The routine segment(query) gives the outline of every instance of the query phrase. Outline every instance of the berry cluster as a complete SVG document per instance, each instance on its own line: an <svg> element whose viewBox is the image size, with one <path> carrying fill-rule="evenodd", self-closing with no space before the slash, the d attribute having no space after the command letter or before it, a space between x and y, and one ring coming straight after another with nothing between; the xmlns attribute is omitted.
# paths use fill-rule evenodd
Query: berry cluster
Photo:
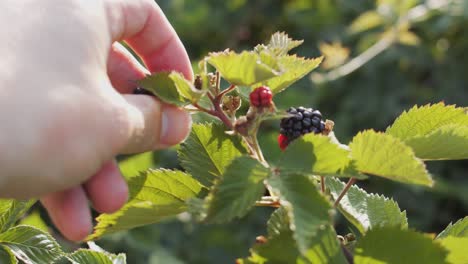
<svg viewBox="0 0 468 264"><path fill-rule="evenodd" d="M301 106L296 108L291 107L286 111L290 116L282 119L280 125L280 136L278 139L281 148L283 149L291 142L301 136L308 133L313 133L317 134L322 132L325 128L325 124L322 120L322 115L319 110L314 110L311 108L306 108Z"/></svg>
<svg viewBox="0 0 468 264"><path fill-rule="evenodd" d="M260 86L250 93L250 105L257 107L268 107L272 105L272 99L273 95L269 87L264 86Z"/></svg>

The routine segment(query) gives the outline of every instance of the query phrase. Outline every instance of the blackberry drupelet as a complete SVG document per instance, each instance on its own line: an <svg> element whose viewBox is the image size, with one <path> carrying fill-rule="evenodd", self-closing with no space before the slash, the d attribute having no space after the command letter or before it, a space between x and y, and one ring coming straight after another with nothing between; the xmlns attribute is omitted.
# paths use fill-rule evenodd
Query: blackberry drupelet
<svg viewBox="0 0 468 264"><path fill-rule="evenodd" d="M291 116L282 119L280 125L280 133L286 137L289 143L295 139L305 134L309 133L313 133L317 134L322 132L325 128L325 124L322 120L322 115L319 110L314 110L311 108L306 108L301 106L296 108L290 107L286 112Z"/></svg>

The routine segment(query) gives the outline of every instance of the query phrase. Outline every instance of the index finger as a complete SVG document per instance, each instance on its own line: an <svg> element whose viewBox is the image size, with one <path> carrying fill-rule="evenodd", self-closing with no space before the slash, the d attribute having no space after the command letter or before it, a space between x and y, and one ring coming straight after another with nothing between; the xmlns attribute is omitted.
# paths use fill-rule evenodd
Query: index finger
<svg viewBox="0 0 468 264"><path fill-rule="evenodd" d="M158 5L152 0L108 0L106 3L106 9L108 16L108 21L113 41L126 41L135 52L141 57L148 68L151 72L166 71L176 71L180 72L189 80L193 80L193 73L188 55L181 41L175 31Z"/></svg>

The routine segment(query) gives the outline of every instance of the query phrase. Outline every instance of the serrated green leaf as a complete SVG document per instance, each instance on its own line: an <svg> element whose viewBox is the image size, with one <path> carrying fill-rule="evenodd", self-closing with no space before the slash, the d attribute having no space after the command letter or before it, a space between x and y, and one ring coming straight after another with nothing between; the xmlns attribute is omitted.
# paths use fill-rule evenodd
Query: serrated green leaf
<svg viewBox="0 0 468 264"><path fill-rule="evenodd" d="M196 89L192 83L185 79L185 78L181 73L175 72L171 72L169 76L173 81L180 95L188 100L193 103L193 102L197 102L207 91L208 90L200 90Z"/></svg>
<svg viewBox="0 0 468 264"><path fill-rule="evenodd" d="M273 189L280 194L281 203L287 210L291 222L290 227L294 232L294 237L298 244L300 250L303 254L309 249L316 233L321 227L327 224L331 221L330 211L331 205L327 199L319 193L314 183L309 177L298 174L287 174L283 175L271 177L267 181Z"/></svg>
<svg viewBox="0 0 468 264"><path fill-rule="evenodd" d="M405 212L401 212L399 207L396 202L381 195L374 194L370 194L355 185L353 185L341 200L338 208L343 215L363 234L368 230L377 227L381 227L385 226L396 227L407 230L408 224ZM326 180L326 185L329 189L333 198L336 199L344 188L345 184L339 180L334 178L328 177Z"/></svg>
<svg viewBox="0 0 468 264"><path fill-rule="evenodd" d="M182 106L187 105L190 101L183 97L178 90L176 85L174 81L171 77L172 73L166 72L159 72L146 76L145 78L138 81L137 82L141 87L155 94L158 98L167 103L173 104L178 106Z"/></svg>
<svg viewBox="0 0 468 264"><path fill-rule="evenodd" d="M30 200L10 200L0 199L0 233L5 231L12 227L29 209L36 201L32 199Z"/></svg>
<svg viewBox="0 0 468 264"><path fill-rule="evenodd" d="M429 160L452 159L468 159L468 114L466 109L452 105L447 106L443 103L438 104L421 106L421 107L416 106L400 115L391 127L387 128L386 133L401 139L409 146L413 148L417 157Z"/></svg>
<svg viewBox="0 0 468 264"><path fill-rule="evenodd" d="M124 177L124 178L128 179L132 177L138 176L140 173L145 171L155 166L153 159L153 152L149 151L151 152L147 152L139 154L134 155L123 160L118 163L120 171Z"/></svg>
<svg viewBox="0 0 468 264"><path fill-rule="evenodd" d="M64 254L57 242L47 233L35 228L28 226L16 226L0 234L0 245L7 247L20 260L26 263L35 264L52 263Z"/></svg>
<svg viewBox="0 0 468 264"><path fill-rule="evenodd" d="M426 160L444 160L448 159L453 160L464 159L468 159L468 125L463 126L461 125L445 125L424 136L415 137L407 140L405 143L413 149L417 157Z"/></svg>
<svg viewBox="0 0 468 264"><path fill-rule="evenodd" d="M445 238L446 237L450 236L459 237L463 237L468 238L468 216L462 219L461 219L454 224L450 223L437 237L437 239Z"/></svg>
<svg viewBox="0 0 468 264"><path fill-rule="evenodd" d="M447 262L454 264L464 263L468 263L468 256L467 252L468 244L468 237L454 237L450 236L440 240L441 245L446 249L449 251L447 258Z"/></svg>
<svg viewBox="0 0 468 264"><path fill-rule="evenodd" d="M89 251L90 250L94 252L97 252L105 254L112 262L114 264L125 264L126 262L126 255L122 253L118 254L118 255L108 252L96 244L95 242L91 241L87 243L89 247Z"/></svg>
<svg viewBox="0 0 468 264"><path fill-rule="evenodd" d="M276 56L282 56L287 55L290 50L299 46L303 43L303 40L294 40L288 36L285 32L277 32L272 35L268 44L266 45L261 44L256 46L254 50L258 52L267 51Z"/></svg>
<svg viewBox="0 0 468 264"><path fill-rule="evenodd" d="M113 263L107 254L100 252L84 249L80 249L67 256L67 257L72 263L81 264L113 264Z"/></svg>
<svg viewBox="0 0 468 264"><path fill-rule="evenodd" d="M18 261L14 255L8 247L0 246L0 263L11 264L17 264L18 262Z"/></svg>
<svg viewBox="0 0 468 264"><path fill-rule="evenodd" d="M409 230L404 230L394 227L386 227L384 228L376 228L368 231L366 235L360 239L356 246L354 260L356 264L390 263L409 264L419 263L430 264L436 264L447 263L445 260L447 253L445 249L426 235Z"/></svg>
<svg viewBox="0 0 468 264"><path fill-rule="evenodd" d="M266 79L257 83L253 87L264 85L268 86L271 90L273 94L277 94L285 89L295 82L299 80L313 70L319 66L323 59L323 57L321 57L310 59L302 58L295 55L290 55L277 58L278 64L282 70L282 74L278 76L271 78Z"/></svg>
<svg viewBox="0 0 468 264"><path fill-rule="evenodd" d="M217 184L215 185L207 199L207 204L208 208L206 221L219 223L229 221L237 217L239 218L243 216L255 205L256 201L260 199L265 191L265 187L263 182L271 172L258 161L248 156L242 156L234 160L226 169L224 174Z"/></svg>
<svg viewBox="0 0 468 264"><path fill-rule="evenodd" d="M230 83L235 85L248 86L260 82L278 75L277 69L275 69L275 65L270 65L274 61L271 58L267 61L263 60L258 53L245 51L239 54L231 51L226 51L224 52L210 53L208 60L208 62L216 68L220 73L222 77ZM265 53L263 56L267 56ZM266 62L270 64L269 66Z"/></svg>
<svg viewBox="0 0 468 264"><path fill-rule="evenodd" d="M361 14L352 22L348 29L348 31L352 34L354 34L362 32L382 25L385 21L382 15L380 14L376 11L372 10L373 11L368 11Z"/></svg>
<svg viewBox="0 0 468 264"><path fill-rule="evenodd" d="M326 226L320 229L313 239L311 243L312 246L306 251L304 258L308 261L299 261L300 264L307 263L319 263L340 264L344 264L348 263L344 255L340 244L337 238L337 235L335 231L330 225L326 225Z"/></svg>
<svg viewBox="0 0 468 264"><path fill-rule="evenodd" d="M416 158L412 149L396 138L387 134L375 132L371 130L367 130L356 135L350 144L352 159L356 160L357 169L361 172L382 177L399 182L432 186L433 182L425 167L424 163L420 160Z"/></svg>
<svg viewBox="0 0 468 264"><path fill-rule="evenodd" d="M225 133L225 127L220 124L215 124L196 124L192 126L192 130L188 138L181 146L178 153L181 164L189 173L206 187L210 187L217 178L222 176L227 166L231 163L233 159L247 153L241 142L240 138L235 136L230 136Z"/></svg>
<svg viewBox="0 0 468 264"><path fill-rule="evenodd" d="M405 141L415 137L426 136L430 134L435 130L447 125L457 125L468 126L468 114L466 109L452 105L446 105L442 102L437 104L421 106L422 107L415 106L408 111L403 112L386 131L386 133Z"/></svg>
<svg viewBox="0 0 468 264"><path fill-rule="evenodd" d="M272 237L288 231L290 230L290 223L288 214L287 210L283 207L280 207L272 213L267 223L267 232L270 238L271 237Z"/></svg>
<svg viewBox="0 0 468 264"><path fill-rule="evenodd" d="M169 217L172 217L187 210L186 201L199 195L203 188L201 184L184 172L161 169L162 170L150 170L141 174L137 177L133 177L127 182L129 187L130 197L128 202L117 212L110 214L102 214L97 217L97 225L95 226L94 233L87 238L87 240L93 240L105 234L112 233L158 222Z"/></svg>
<svg viewBox="0 0 468 264"><path fill-rule="evenodd" d="M284 155L280 161L279 166L283 172L287 173L294 172L305 174L348 176L354 176L354 174L348 175L345 174L346 169L351 166L350 152L332 141L329 137L321 135L317 135L310 133L292 142L285 151Z"/></svg>

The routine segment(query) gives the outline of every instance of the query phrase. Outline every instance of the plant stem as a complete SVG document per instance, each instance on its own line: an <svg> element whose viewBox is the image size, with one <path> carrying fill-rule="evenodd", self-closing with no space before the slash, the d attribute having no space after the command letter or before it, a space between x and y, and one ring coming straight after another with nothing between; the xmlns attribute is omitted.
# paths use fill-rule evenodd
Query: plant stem
<svg viewBox="0 0 468 264"><path fill-rule="evenodd" d="M335 200L334 207L337 207L341 200L347 192L352 185L356 182L356 178L352 177L351 177L346 185L339 195L337 199Z"/></svg>
<svg viewBox="0 0 468 264"><path fill-rule="evenodd" d="M278 208L281 206L279 201L277 198L269 196L263 196L261 200L256 202L256 206L267 207L273 207Z"/></svg>
<svg viewBox="0 0 468 264"><path fill-rule="evenodd" d="M219 95L217 96L222 97L228 93L232 91L236 88L236 85L231 84L228 88L219 93Z"/></svg>
<svg viewBox="0 0 468 264"><path fill-rule="evenodd" d="M325 184L324 180L325 182L325 178L324 176L320 176L321 186L321 190L324 195L325 193Z"/></svg>

